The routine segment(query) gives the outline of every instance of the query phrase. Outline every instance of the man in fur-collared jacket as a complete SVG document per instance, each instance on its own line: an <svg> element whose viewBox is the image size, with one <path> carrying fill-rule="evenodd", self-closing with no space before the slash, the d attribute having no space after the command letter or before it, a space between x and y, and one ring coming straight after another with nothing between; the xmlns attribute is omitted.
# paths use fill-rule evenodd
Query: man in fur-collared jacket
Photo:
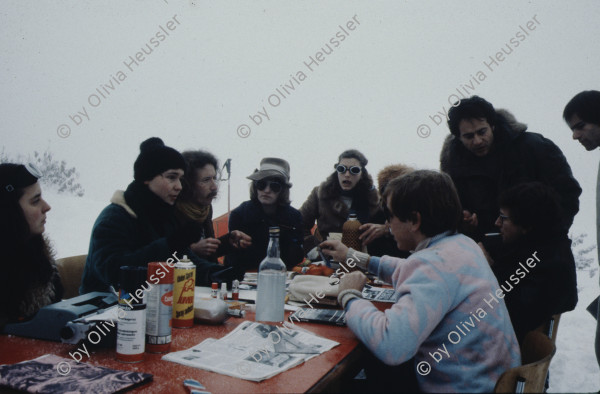
<svg viewBox="0 0 600 394"><path fill-rule="evenodd" d="M495 110L491 103L475 95L451 108L448 114L448 124L451 134L446 138L441 154L441 170L449 174L456 185L463 209L463 232L477 240L481 240L485 233L496 232L494 224L499 212L498 195L509 187L526 181L538 181L550 186L559 194L562 211L562 228L566 235L579 208L579 196L582 191L561 151L553 142L539 134L526 131L527 125L516 121L512 114L505 110Z"/></svg>
<svg viewBox="0 0 600 394"><path fill-rule="evenodd" d="M308 251L327 238L330 232L342 232L342 227L351 212L356 213L358 219L363 225L369 223L379 208L379 195L373 184L373 180L365 168L368 162L365 156L357 150L351 149L343 152L339 157L337 164L333 167L337 170L318 186L314 188L300 209L303 218L304 232L304 251ZM318 232L314 236L309 233L314 225L316 219Z"/></svg>

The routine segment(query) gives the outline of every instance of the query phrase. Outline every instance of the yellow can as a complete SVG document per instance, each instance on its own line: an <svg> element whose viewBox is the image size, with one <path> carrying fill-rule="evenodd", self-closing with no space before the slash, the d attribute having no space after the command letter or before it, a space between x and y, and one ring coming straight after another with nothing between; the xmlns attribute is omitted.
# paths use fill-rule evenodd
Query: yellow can
<svg viewBox="0 0 600 394"><path fill-rule="evenodd" d="M175 265L174 272L173 305L173 327L178 328L188 328L193 326L194 312L194 298L195 284L196 266L184 255L183 259L178 261Z"/></svg>

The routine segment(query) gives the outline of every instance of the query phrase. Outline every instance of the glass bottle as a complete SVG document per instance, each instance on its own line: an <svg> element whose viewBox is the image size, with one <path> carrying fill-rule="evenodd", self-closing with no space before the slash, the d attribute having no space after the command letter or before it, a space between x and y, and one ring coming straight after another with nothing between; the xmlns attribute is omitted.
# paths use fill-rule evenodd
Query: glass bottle
<svg viewBox="0 0 600 394"><path fill-rule="evenodd" d="M286 276L287 278L286 266L280 258L279 239L280 230L279 227L269 227L269 236L270 238L266 256L259 266L258 275L258 282L255 321L281 322L284 321L284 309L286 289Z"/></svg>

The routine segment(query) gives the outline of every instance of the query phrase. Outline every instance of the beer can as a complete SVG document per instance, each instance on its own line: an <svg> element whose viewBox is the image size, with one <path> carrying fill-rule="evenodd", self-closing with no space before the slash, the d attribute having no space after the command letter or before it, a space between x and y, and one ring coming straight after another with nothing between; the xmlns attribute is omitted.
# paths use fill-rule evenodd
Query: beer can
<svg viewBox="0 0 600 394"><path fill-rule="evenodd" d="M148 264L148 282L151 287L148 292L147 296L146 323L146 351L152 353L165 353L169 351L172 337L173 283L173 273L174 269L162 262L152 262Z"/></svg>
<svg viewBox="0 0 600 394"><path fill-rule="evenodd" d="M188 328L193 326L194 312L194 302L195 280L196 268L194 264L185 256L175 264L174 275L173 308L173 327L178 328Z"/></svg>
<svg viewBox="0 0 600 394"><path fill-rule="evenodd" d="M147 271L145 267L125 266L120 268L119 275L119 290L117 334L116 357L119 361L132 363L142 361L144 357L145 344L146 318L145 290Z"/></svg>

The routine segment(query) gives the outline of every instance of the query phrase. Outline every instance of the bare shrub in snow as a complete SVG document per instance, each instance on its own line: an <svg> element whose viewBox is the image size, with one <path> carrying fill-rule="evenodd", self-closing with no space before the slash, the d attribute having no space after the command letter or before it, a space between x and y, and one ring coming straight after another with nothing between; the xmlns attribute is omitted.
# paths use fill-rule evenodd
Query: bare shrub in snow
<svg viewBox="0 0 600 394"><path fill-rule="evenodd" d="M30 163L37 167L43 175L40 182L43 186L59 193L69 193L80 197L84 195L85 191L79 182L79 174L74 167L69 168L64 160L60 161L54 158L52 153L48 149L41 153L34 151L33 156L30 155L25 158L21 155L13 157L8 155L3 147L0 153L0 163L10 162L19 163Z"/></svg>

